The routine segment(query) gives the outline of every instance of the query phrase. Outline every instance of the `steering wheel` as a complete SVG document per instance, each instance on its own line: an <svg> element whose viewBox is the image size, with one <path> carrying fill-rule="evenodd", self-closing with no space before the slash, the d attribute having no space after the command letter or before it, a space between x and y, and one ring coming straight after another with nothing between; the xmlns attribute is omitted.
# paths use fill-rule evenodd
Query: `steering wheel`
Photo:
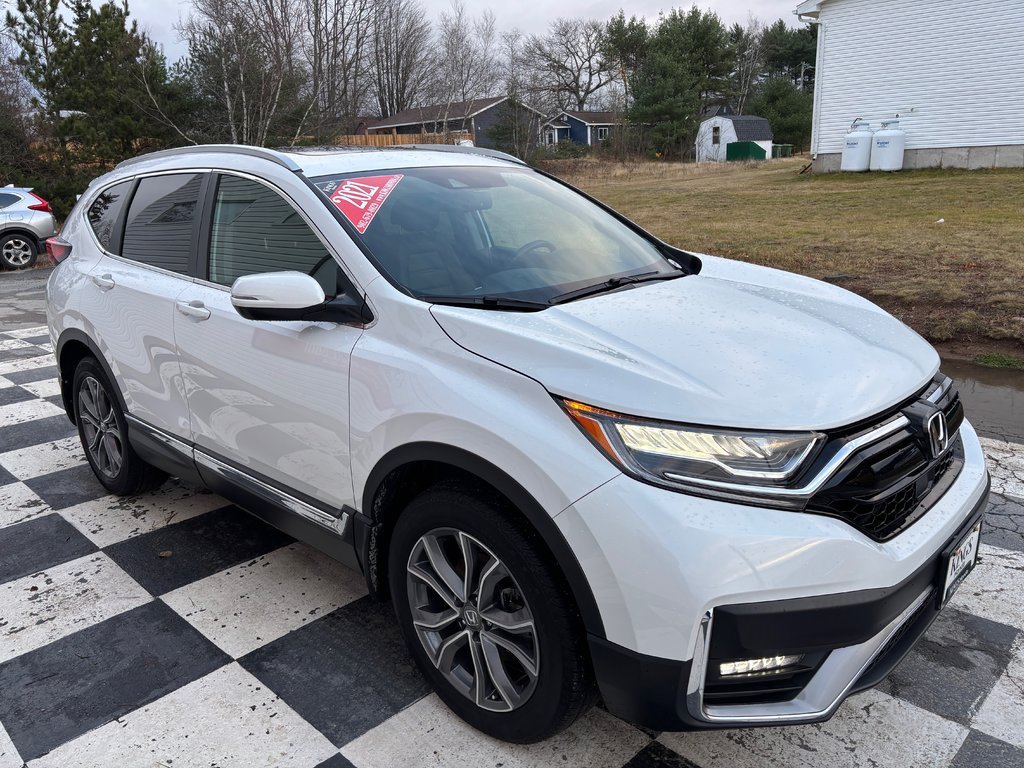
<svg viewBox="0 0 1024 768"><path fill-rule="evenodd" d="M519 248L512 257L509 262L510 266L518 263L526 256L536 250L543 248L553 253L557 250L556 246L549 241L540 239L528 242Z"/></svg>

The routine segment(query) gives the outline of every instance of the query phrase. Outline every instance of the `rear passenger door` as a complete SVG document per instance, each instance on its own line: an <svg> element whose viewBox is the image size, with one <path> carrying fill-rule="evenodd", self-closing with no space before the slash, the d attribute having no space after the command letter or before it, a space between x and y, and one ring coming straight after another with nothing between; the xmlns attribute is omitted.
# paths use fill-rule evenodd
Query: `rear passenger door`
<svg viewBox="0 0 1024 768"><path fill-rule="evenodd" d="M224 173L211 184L211 194L196 283L179 297L179 312L175 312L175 336L190 408L192 438L199 451L261 482L274 486L317 508L336 512L353 501L349 462L349 361L362 328L331 323L256 321L241 318L230 302L230 286L238 277L256 273L295 270L315 276L329 298L350 284L330 248L290 200L260 180Z"/></svg>
<svg viewBox="0 0 1024 768"><path fill-rule="evenodd" d="M208 173L171 173L144 177L107 189L92 204L86 213L103 254L92 269L82 300L82 321L93 323L90 332L117 377L130 415L146 424L186 440L190 437L187 406L173 336L175 301L192 283L190 272L194 267L198 234L197 207Z"/></svg>

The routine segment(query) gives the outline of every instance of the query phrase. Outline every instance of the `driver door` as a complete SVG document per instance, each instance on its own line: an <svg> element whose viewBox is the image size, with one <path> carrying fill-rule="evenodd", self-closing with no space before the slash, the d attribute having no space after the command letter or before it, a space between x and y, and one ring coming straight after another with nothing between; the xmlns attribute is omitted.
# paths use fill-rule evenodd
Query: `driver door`
<svg viewBox="0 0 1024 768"><path fill-rule="evenodd" d="M362 329L330 323L250 321L241 317L230 304L230 286L238 276L291 269L311 274L320 281L328 298L336 294L343 273L329 249L290 201L266 184L244 177L221 173L213 185L199 261L198 281L178 298L174 320L176 341L190 413L190 430L197 449L263 482L336 511L352 501L349 459L349 360Z"/></svg>

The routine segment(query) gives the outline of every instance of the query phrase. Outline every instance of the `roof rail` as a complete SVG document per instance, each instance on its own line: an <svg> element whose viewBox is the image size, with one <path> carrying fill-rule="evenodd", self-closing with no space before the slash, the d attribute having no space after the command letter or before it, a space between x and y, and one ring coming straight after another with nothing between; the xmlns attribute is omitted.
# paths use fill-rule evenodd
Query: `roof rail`
<svg viewBox="0 0 1024 768"><path fill-rule="evenodd" d="M123 161L117 165L116 170L147 160L191 154L214 153L222 153L242 155L268 160L293 172L297 173L301 171L300 167L290 158L275 150L254 146L227 144L207 144L200 145L180 147L153 152Z"/></svg>
<svg viewBox="0 0 1024 768"><path fill-rule="evenodd" d="M524 161L510 154L495 150L473 146L442 144L405 144L383 147L383 149L401 149L424 150L481 155L503 160L521 165L528 165Z"/></svg>

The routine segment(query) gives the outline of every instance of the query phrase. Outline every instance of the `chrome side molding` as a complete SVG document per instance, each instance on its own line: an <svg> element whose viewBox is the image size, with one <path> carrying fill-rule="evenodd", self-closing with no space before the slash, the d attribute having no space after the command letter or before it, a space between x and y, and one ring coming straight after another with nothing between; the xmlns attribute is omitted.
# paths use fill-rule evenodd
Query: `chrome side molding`
<svg viewBox="0 0 1024 768"><path fill-rule="evenodd" d="M127 420L140 431L203 468L215 473L231 483L264 500L325 528L342 537L346 533L350 518L349 513L343 512L336 516L325 510L312 505L292 495L216 458L203 450L146 423L130 415L126 415Z"/></svg>

